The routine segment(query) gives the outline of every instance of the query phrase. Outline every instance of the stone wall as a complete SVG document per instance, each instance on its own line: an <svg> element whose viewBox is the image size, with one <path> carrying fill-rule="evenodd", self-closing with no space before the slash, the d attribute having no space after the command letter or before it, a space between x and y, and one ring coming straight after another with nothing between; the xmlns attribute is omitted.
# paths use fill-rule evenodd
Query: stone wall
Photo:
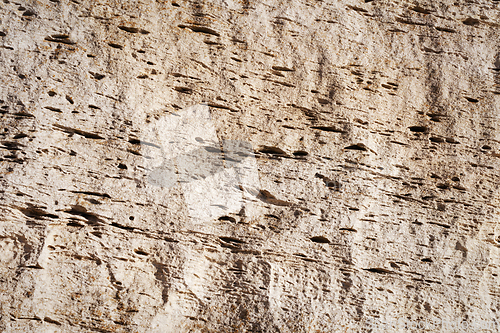
<svg viewBox="0 0 500 333"><path fill-rule="evenodd" d="M384 322L395 324L394 332L406 332L404 326L427 325L428 332L498 332L500 253L499 198L500 0L437 1L353 0L205 0L134 1L100 0L4 0L0 5L0 170L0 332L387 332ZM208 111L201 125L183 127L180 137L190 142L188 155L204 164L211 155L215 162L200 168L196 164L177 180L175 168L163 167L181 156L162 137L162 128L190 110ZM230 158L226 142L246 143L248 165ZM230 205L219 197L218 185L226 179L229 198L240 198ZM252 174L247 183L235 176L235 169ZM162 179L169 169L172 183Z"/></svg>

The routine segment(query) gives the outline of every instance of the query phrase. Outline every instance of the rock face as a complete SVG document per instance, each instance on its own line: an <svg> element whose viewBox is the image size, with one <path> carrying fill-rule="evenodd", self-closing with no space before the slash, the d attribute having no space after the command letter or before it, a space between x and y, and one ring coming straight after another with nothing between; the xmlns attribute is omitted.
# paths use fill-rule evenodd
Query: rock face
<svg viewBox="0 0 500 333"><path fill-rule="evenodd" d="M500 1L288 0L167 0L120 1L104 0L4 0L0 6L1 217L0 226L0 331L11 332L401 332L425 328L429 332L497 332L500 318L499 133L500 67Z"/></svg>

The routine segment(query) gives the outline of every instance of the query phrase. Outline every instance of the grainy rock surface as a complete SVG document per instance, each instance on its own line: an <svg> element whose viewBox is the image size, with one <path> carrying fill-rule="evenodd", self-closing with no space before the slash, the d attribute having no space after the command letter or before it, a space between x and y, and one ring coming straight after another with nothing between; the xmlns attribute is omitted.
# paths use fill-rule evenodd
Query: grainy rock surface
<svg viewBox="0 0 500 333"><path fill-rule="evenodd" d="M172 0L165 1L69 0L3 1L0 5L1 218L0 229L0 332L385 332L382 322L404 320L414 324L440 319L427 332L498 332L493 322L500 319L499 132L500 68L500 1L490 0L449 1L341 0L255 0ZM145 152L160 145L152 142L143 145L146 129L194 106L210 110L208 137L220 142L246 142L251 145L258 179L246 202L253 214L218 206L225 215L191 216L205 201L189 197L184 184L152 183L153 161ZM485 329L467 327L486 323ZM417 331L400 327L392 331Z"/></svg>

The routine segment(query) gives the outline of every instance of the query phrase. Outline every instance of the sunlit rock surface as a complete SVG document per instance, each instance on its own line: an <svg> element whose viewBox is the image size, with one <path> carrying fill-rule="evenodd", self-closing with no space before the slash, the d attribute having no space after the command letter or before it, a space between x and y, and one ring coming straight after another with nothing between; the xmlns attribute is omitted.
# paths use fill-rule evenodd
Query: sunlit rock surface
<svg viewBox="0 0 500 333"><path fill-rule="evenodd" d="M0 332L365 332L410 331L419 325L429 332L499 332L500 308L499 142L500 60L500 2L492 0L451 1L331 0L248 1L224 0L203 1L5 0L0 4L0 161ZM177 117L188 121L171 124Z"/></svg>

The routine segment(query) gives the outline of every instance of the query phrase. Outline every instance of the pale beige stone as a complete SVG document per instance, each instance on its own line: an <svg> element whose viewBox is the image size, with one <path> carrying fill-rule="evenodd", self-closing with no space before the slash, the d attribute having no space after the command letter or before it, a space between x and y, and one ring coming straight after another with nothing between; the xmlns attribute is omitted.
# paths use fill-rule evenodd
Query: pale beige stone
<svg viewBox="0 0 500 333"><path fill-rule="evenodd" d="M188 0L149 1L67 0L3 1L0 7L1 216L0 221L0 331L13 332L387 332L382 322L426 324L429 332L498 332L500 291L499 160L500 156L499 117L500 82L499 1L475 0L466 2L365 0L285 1ZM150 180L166 157L143 143L154 128L173 115L204 104L211 115L205 126L192 126L196 136L225 151L222 167L195 170L196 181ZM247 143L255 153L239 163L227 157L231 141ZM205 143L194 140L188 157ZM172 158L183 156L181 145ZM153 144L169 149L161 140Z"/></svg>

